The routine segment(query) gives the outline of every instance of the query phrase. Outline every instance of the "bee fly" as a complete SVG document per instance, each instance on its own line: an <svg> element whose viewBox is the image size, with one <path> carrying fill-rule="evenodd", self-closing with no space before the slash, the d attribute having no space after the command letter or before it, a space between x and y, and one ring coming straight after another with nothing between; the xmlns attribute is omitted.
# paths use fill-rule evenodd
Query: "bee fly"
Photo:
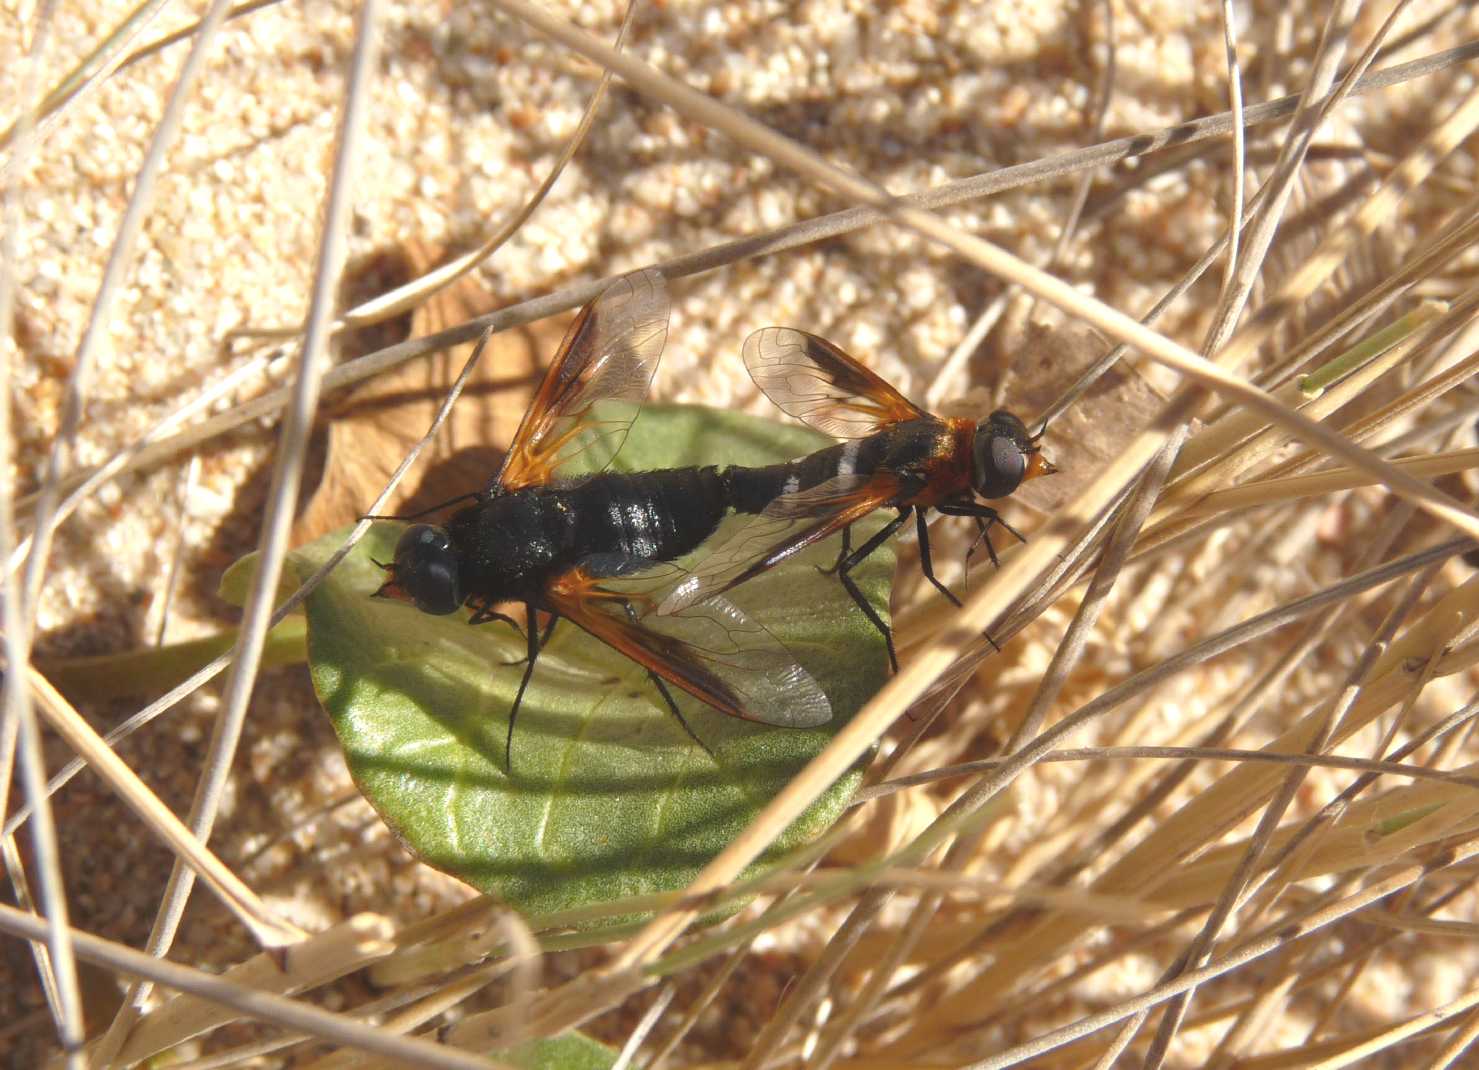
<svg viewBox="0 0 1479 1070"><path fill-rule="evenodd" d="M1000 409L982 421L939 417L920 409L868 368L827 340L793 328L767 327L748 336L742 354L752 379L771 401L788 414L831 436L848 440L792 461L756 469L728 469L729 505L737 511L757 515L714 551L664 600L659 612L673 613L727 591L840 530L844 543L833 570L858 606L884 637L893 669L899 668L890 632L849 574L913 515L917 526L921 568L926 578L955 606L961 603L933 573L926 517L927 510L974 519L994 564L997 556L988 536L991 524L1000 525L1021 541L1023 537L982 500L1011 496L1024 481L1057 472L1018 416ZM897 516L855 550L850 546L850 526L878 508L897 509Z"/></svg>

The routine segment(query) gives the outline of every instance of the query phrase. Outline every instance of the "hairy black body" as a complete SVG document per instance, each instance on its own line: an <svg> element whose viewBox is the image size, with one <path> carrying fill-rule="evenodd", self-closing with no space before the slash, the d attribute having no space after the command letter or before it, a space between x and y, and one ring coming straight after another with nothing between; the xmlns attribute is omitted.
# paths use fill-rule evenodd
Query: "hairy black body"
<svg viewBox="0 0 1479 1070"><path fill-rule="evenodd" d="M519 600L550 611L544 597L553 579L577 567L593 578L626 575L692 552L713 534L728 509L729 495L726 482L715 466L654 471L636 474L606 473L583 480L558 482L495 496L459 510L445 526L458 567L462 601L476 605Z"/></svg>

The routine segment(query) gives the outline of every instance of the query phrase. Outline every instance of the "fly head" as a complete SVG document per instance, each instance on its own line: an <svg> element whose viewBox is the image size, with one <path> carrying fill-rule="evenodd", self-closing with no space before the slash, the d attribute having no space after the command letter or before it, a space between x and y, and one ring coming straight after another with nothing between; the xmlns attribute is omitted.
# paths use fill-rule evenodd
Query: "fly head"
<svg viewBox="0 0 1479 1070"><path fill-rule="evenodd" d="M391 577L377 592L377 596L391 597L414 604L421 611L436 615L446 615L455 612L462 604L464 598L459 577L459 559L457 551L447 531L434 525L418 524L407 528L398 541L392 564L388 567Z"/></svg>
<svg viewBox="0 0 1479 1070"><path fill-rule="evenodd" d="M1026 480L1058 471L1043 455L1038 444L1018 417L1006 410L998 410L977 424L973 445L972 484L977 494L986 499L998 499L1010 496Z"/></svg>

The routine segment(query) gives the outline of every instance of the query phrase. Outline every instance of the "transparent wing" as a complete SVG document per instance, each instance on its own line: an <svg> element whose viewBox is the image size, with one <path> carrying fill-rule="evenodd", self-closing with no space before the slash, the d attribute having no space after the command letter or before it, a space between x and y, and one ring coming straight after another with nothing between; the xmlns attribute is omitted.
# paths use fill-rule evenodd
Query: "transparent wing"
<svg viewBox="0 0 1479 1070"><path fill-rule="evenodd" d="M829 722L832 716L830 702L815 680L774 635L725 599L714 598L670 615L658 615L654 607L687 573L676 565L665 565L633 577L598 579L578 568L554 581L547 594L553 609L648 670L722 712L742 719L783 727L814 727Z"/></svg>
<svg viewBox="0 0 1479 1070"><path fill-rule="evenodd" d="M879 376L827 340L792 328L768 327L752 333L743 345L743 358L752 379L773 403L790 415L833 437L849 439L865 437L893 424L926 415Z"/></svg>
<svg viewBox="0 0 1479 1070"><path fill-rule="evenodd" d="M509 490L546 482L579 457L587 471L602 471L618 452L647 395L665 343L670 305L663 276L650 268L619 278L581 311L567 333L515 435L494 486Z"/></svg>
<svg viewBox="0 0 1479 1070"><path fill-rule="evenodd" d="M881 472L868 476L859 475L839 476L811 488L778 497L700 561L690 576L678 583L659 606L659 614L675 614L726 592L887 504L898 493L898 481L891 473Z"/></svg>

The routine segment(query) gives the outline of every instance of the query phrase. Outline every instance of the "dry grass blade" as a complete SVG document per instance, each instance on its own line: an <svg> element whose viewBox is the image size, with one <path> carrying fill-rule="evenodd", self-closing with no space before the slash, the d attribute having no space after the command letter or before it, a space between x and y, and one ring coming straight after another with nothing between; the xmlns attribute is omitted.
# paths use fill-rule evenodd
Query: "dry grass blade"
<svg viewBox="0 0 1479 1070"><path fill-rule="evenodd" d="M564 328L557 322L493 337L461 388L462 399L439 425L438 414L470 355L460 347L429 362L410 363L368 382L334 405L329 415L322 477L294 521L292 541L296 546L351 524L367 513L411 513L485 483L496 468L497 449L506 444L524 411L537 379L540 356L553 350ZM411 316L410 336L419 337L482 312L492 302L483 288L464 278L432 297ZM369 510L397 468L432 426L441 427L419 456L426 472L411 488L400 488ZM408 250L409 267L416 271L436 258L430 250Z"/></svg>
<svg viewBox="0 0 1479 1070"><path fill-rule="evenodd" d="M27 108L0 136L0 148L22 144L36 127L43 138L51 123L60 118L57 114L61 109L78 104L82 95L104 83L112 71L124 61L127 48L149 25L166 5L164 0L146 0L110 33L71 71L47 92L35 108ZM43 28L49 28L50 19L43 19ZM192 28L192 33L199 33L201 23ZM20 100L29 102L32 97L29 93Z"/></svg>
<svg viewBox="0 0 1479 1070"><path fill-rule="evenodd" d="M20 757L20 781L36 817L32 839L37 852L40 912L45 919L44 941L30 948L38 978L70 1068L83 1065L78 1050L84 1038L84 1010L77 965L70 933L71 921L63 880L57 829L47 796L40 733L25 676L32 650L34 610L33 585L7 567L0 588L0 634L7 669L0 691L0 811L8 813L15 759ZM49 8L42 11L27 54L10 64L19 76L12 99L18 102L20 112L6 134L14 140L10 164L0 176L0 352L0 380L11 384L18 369L14 347L19 276L18 233L22 219L19 171L32 161L39 105L33 104L41 74L41 63L52 40L56 13ZM14 460L15 426L8 396L0 420L0 519L0 561L9 562L16 543L14 486L9 474ZM13 838L4 837L5 862L17 903L30 907L30 889Z"/></svg>
<svg viewBox="0 0 1479 1070"><path fill-rule="evenodd" d="M1199 932L1166 975L1166 980L1185 970L1203 965L1210 957L1211 949L1236 908L1258 889L1256 884L1250 888L1253 874L1309 769L1298 765L1290 769L1274 800L1264 809L1247 849ZM1334 727L1357 698L1359 684L1374 667L1380 647L1385 646L1413 608L1420 593L1426 590L1441 566L1436 563L1414 578L1405 597L1397 602L1373 640L1364 649L1355 667L1350 671L1342 694L1343 702L1324 712L1324 722L1306 750L1311 754L1324 753ZM1163 1062L1175 1032L1184 1019L1192 992L1172 1001L1153 1040L1148 1061ZM1386 546L1380 543L1367 551L1368 564L1385 552ZM1394 531L1410 518L1410 506L1399 510L1400 522L1389 526Z"/></svg>
<svg viewBox="0 0 1479 1070"><path fill-rule="evenodd" d="M1273 952L1290 942L1340 920L1421 879L1428 873L1428 866L1408 866L1369 887L1289 926L1283 932L1248 941L1225 957L1197 970L1188 972L1173 982L1060 1030L1039 1037L1033 1043L1006 1050L995 1056L971 1064L971 1070L1000 1070L1020 1064L1024 1060L1053 1050L1066 1041L1087 1036L1117 1021L1158 1005L1241 965ZM1452 861L1464 861L1475 853L1474 847L1456 851Z"/></svg>
<svg viewBox="0 0 1479 1070"><path fill-rule="evenodd" d="M475 248L434 267L426 263L418 264L415 278L350 309L334 324L334 332L370 326L416 308L462 280L506 243L529 219L544 201L566 167L585 142L605 96L612 75L604 71L575 131L538 189L488 237ZM289 338L298 336L297 328L244 329L228 334L227 342L250 337ZM614 47L620 48L637 10L635 0L628 3ZM411 331L414 338L434 332L425 328ZM470 320L485 309L477 309L465 317Z"/></svg>
<svg viewBox="0 0 1479 1070"><path fill-rule="evenodd" d="M1235 417L1212 426L1206 433L1212 441L1205 467L1176 481L1161 503L1161 515L1174 512L1177 507L1197 500L1263 463L1287 445L1287 439L1265 424ZM1423 323L1438 319L1442 310L1430 307L1425 313L1368 339L1359 347L1360 365L1353 367L1347 362L1350 352L1329 363L1343 365L1347 374L1331 388L1309 393L1291 386L1278 394L1289 404L1298 406L1311 417L1323 420L1361 395L1378 378L1410 361L1422 336L1413 331Z"/></svg>
<svg viewBox="0 0 1479 1070"><path fill-rule="evenodd" d="M221 978L246 990L290 995L312 990L390 954L394 947L392 927L385 918L365 914L350 919L295 946L288 956L266 952L226 972ZM201 997L181 994L168 1000L141 1023L117 1057L126 1061L144 1060L175 1047L186 1040L237 1019L240 1013Z"/></svg>
<svg viewBox="0 0 1479 1070"><path fill-rule="evenodd" d="M1320 12L1053 2L1003 14L987 5L531 4L420 6L400 0L315 12L268 1L162 13L140 50L138 0L0 14L0 82L39 108L6 117L0 309L12 403L0 416L7 686L28 662L93 667L97 687L70 710L38 693L60 732L25 727L30 691L9 685L0 754L5 863L24 913L1 911L0 1044L24 1064L490 1065L601 1043L600 1062L684 1067L1465 1065L1478 1030L1479 578L1475 578L1479 313L1473 78L1479 14L1468 5L1340 3ZM1046 426L1042 448L1061 470L999 504L1026 542L997 538L994 570L970 523L944 516L928 528L934 567L962 610L922 577L917 539L901 538L891 620L903 668L837 735L720 857L684 857L692 887L603 895L523 917L418 862L357 793L302 669L211 664L146 708L122 707L106 678L161 633L216 644L239 623L213 594L220 571L256 545L275 550L382 512L407 513L485 484L560 326L545 321L647 264L677 283L657 399L766 411L736 356L745 334L773 323L820 333L936 412L979 419L998 405ZM823 786L858 759L872 764L844 819L768 868L748 868ZM170 152L140 168L189 38L219 26ZM219 876L181 919L167 961L149 928L173 863ZM373 85L350 76L360 12L385 38ZM200 780L221 789L208 847L180 821ZM356 172L347 227L320 226L329 191L330 167ZM300 606L333 561L275 610L258 600L241 642ZM300 365L297 343L309 319L338 361ZM809 618L804 662L855 620ZM335 151L335 114L362 108L366 137ZM131 977L169 987L135 1019ZM329 292L337 246L339 232L355 291ZM41 592L30 639L18 580ZM683 844L670 804L646 812ZM276 348L246 324L287 324ZM416 302L403 322L351 329Z"/></svg>
<svg viewBox="0 0 1479 1070"><path fill-rule="evenodd" d="M334 1014L260 990L244 987L233 980L193 970L81 933L73 933L80 956L130 974L179 989L241 1013L362 1050L422 1066L461 1070L486 1070L491 1064L487 1060L457 1052L425 1040L385 1035ZM42 938L46 927L13 908L0 906L0 928L32 940Z"/></svg>
<svg viewBox="0 0 1479 1070"><path fill-rule="evenodd" d="M266 363L262 360L252 360L245 363L202 392L197 398L177 408L143 435L139 441L117 453L78 484L59 505L56 514L56 522L59 526L97 489L122 472L150 443L167 434L177 426L187 422L232 393L247 380L260 374ZM24 564L32 543L28 537L21 540L7 557L9 570L14 572Z"/></svg>
<svg viewBox="0 0 1479 1070"><path fill-rule="evenodd" d="M1208 828L1228 829L1273 791L1281 775L1274 769L1246 768L1235 771L1157 830L1151 840L1133 849L1095 884L1096 889L1111 894L1149 893L1175 873L1178 883L1156 898L1169 907L1201 902L1225 884L1234 862L1232 851L1218 850L1187 872L1179 873L1174 860L1198 848ZM1406 835L1397 835L1379 852L1363 852L1353 856L1359 833L1331 846L1328 855L1311 862L1307 875L1329 870L1332 858L1359 859L1359 863L1375 865L1400 858L1415 845L1441 842L1455 823L1461 823L1479 808L1479 804L1459 798L1457 810L1450 810L1439 824L1421 821ZM1061 946L1078 926L1070 915L1055 914L1032 923L1012 944L1013 961L1030 962L1040 959L1043 942ZM934 1012L948 1021L959 1015L974 1015L982 999L989 999L994 988L1012 983L1010 976L990 978L953 996ZM1404 681L1389 679L1362 698L1351 714L1364 721L1405 693ZM1307 722L1273 744L1270 749L1287 752L1305 748L1319 722ZM1471 651L1462 659L1445 666L1445 671L1462 671L1479 661L1479 652ZM1173 984L1162 990L1168 997L1192 985ZM1432 805L1434 798L1413 796L1416 806ZM1410 871L1407 881L1419 875Z"/></svg>
<svg viewBox="0 0 1479 1070"><path fill-rule="evenodd" d="M1329 1070L1356 1065L1420 1033L1442 1027L1450 1018L1470 1011L1479 1004L1479 989L1474 989L1459 999L1412 1018L1389 1029L1373 1031L1375 1035L1364 1037L1354 1042L1327 1041L1311 1049L1308 1054L1316 1056L1315 1061L1306 1063L1313 1070ZM1342 1049L1326 1055L1332 1049Z"/></svg>
<svg viewBox="0 0 1479 1070"><path fill-rule="evenodd" d="M1177 512L1178 520L1206 516L1328 494L1371 485L1369 477L1346 468L1333 468L1311 475L1266 479L1247 482L1226 490L1212 491L1192 505ZM1425 478L1464 472L1479 467L1479 449L1472 448L1395 460L1394 463Z"/></svg>
<svg viewBox="0 0 1479 1070"><path fill-rule="evenodd" d="M1438 780L1479 789L1479 777L1402 763L1325 754L1293 754L1204 746L1173 747L1167 746L1130 746L1123 747L1068 748L1043 756L1042 763L1101 761L1123 759L1157 759L1203 761L1259 762L1317 768L1345 769L1376 774ZM970 762L888 780L860 792L854 805L860 805L895 792L949 778L972 775L998 767L1006 760L998 758Z"/></svg>
<svg viewBox="0 0 1479 1070"><path fill-rule="evenodd" d="M212 854L102 740L42 675L31 669L31 687L49 725L71 745L86 762L118 792L162 840L166 840L177 853L247 925L260 945L271 950L295 945L306 937L304 932L271 913L261 899Z"/></svg>

